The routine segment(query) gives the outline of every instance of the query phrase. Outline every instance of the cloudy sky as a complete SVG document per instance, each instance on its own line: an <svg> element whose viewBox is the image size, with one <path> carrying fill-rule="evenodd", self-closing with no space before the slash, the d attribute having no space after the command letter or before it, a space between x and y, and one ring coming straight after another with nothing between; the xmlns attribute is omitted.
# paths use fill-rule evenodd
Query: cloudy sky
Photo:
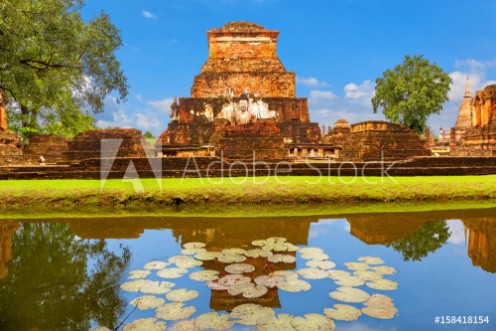
<svg viewBox="0 0 496 331"><path fill-rule="evenodd" d="M311 120L330 126L340 117L352 122L382 118L381 114L373 114L370 100L374 93L375 79L402 61L405 55L422 55L443 68L454 79L449 101L440 115L432 116L428 124L436 131L441 127L448 128L454 125L459 103L463 95L466 77L470 77L472 93L496 79L496 0L305 0L87 0L83 11L85 19L90 19L102 10L110 15L114 24L121 30L124 46L119 50L118 55L131 87L127 103L118 104L109 96L105 112L97 116L99 126L136 127L144 131L148 130L157 135L165 130L169 121L168 108L174 96L188 97L195 76L208 57L206 30L220 27L230 21L244 20L259 24L269 29L280 30L278 54L287 70L297 74L297 96L309 98Z"/></svg>

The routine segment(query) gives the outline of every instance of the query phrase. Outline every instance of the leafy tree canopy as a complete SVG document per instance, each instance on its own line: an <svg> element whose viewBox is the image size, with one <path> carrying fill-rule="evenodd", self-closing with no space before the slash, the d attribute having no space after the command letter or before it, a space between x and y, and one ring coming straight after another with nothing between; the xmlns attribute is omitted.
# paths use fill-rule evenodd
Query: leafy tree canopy
<svg viewBox="0 0 496 331"><path fill-rule="evenodd" d="M120 101L125 100L128 92L127 80L114 53L122 44L118 29L111 23L108 15L103 12L86 24L81 17L80 11L84 4L83 0L2 0L0 4L0 90L9 100L9 112L17 112L8 116L15 121L10 126L18 126L18 133L37 132L42 128L60 134L71 135L93 126L93 120L88 112L80 109L91 109L95 114L103 111L105 97L113 91L118 92Z"/></svg>
<svg viewBox="0 0 496 331"><path fill-rule="evenodd" d="M432 114L438 114L442 110L442 106L444 102L448 101L448 93L450 89L451 79L448 74L435 64L431 63L421 55L419 56L405 56L403 63L395 66L393 70L388 70L383 73L383 77L376 79L375 95L372 99L374 114L381 107L385 116L393 122L402 124L407 126L418 133L422 133L427 125L427 118Z"/></svg>

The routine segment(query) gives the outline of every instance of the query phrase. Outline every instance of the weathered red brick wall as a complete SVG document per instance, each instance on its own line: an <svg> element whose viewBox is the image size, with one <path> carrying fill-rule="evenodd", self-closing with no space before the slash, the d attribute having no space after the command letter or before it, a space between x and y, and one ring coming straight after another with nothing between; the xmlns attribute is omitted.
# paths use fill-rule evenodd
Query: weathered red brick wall
<svg viewBox="0 0 496 331"><path fill-rule="evenodd" d="M72 139L64 137L49 135L33 135L29 137L29 143L25 145L23 150L23 154L32 156L37 159L41 156L45 158L47 162L57 162L65 160L65 154L68 150L68 142Z"/></svg>

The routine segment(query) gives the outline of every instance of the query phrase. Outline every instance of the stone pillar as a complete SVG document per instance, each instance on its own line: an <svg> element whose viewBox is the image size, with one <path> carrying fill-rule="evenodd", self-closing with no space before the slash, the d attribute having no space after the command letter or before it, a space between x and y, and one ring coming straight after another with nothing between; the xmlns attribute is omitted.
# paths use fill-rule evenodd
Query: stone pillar
<svg viewBox="0 0 496 331"><path fill-rule="evenodd" d="M424 133L424 138L425 148L430 149L432 147L431 134L430 130L429 128L425 128Z"/></svg>
<svg viewBox="0 0 496 331"><path fill-rule="evenodd" d="M7 102L7 97L3 89L0 89L0 130L6 130L8 129L7 122L7 114L6 110Z"/></svg>

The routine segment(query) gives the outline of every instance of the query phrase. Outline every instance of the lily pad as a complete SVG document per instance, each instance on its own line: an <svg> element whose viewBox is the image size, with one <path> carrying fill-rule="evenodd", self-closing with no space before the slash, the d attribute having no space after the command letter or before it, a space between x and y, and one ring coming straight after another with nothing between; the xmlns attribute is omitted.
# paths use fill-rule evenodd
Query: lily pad
<svg viewBox="0 0 496 331"><path fill-rule="evenodd" d="M220 252L217 252L208 251L204 252L200 252L195 255L195 259L202 261L212 261L216 259L220 256Z"/></svg>
<svg viewBox="0 0 496 331"><path fill-rule="evenodd" d="M252 278L237 274L230 274L223 277L218 280L218 284L222 286L228 287L241 284L246 284L251 282L251 279Z"/></svg>
<svg viewBox="0 0 496 331"><path fill-rule="evenodd" d="M292 322L292 326L298 331L333 331L336 327L333 321L327 317L323 315L317 314L306 314L305 317L297 317L293 318Z"/></svg>
<svg viewBox="0 0 496 331"><path fill-rule="evenodd" d="M202 331L202 330L197 328L194 323L194 320L183 320L185 321L180 321L174 324L170 329L170 331Z"/></svg>
<svg viewBox="0 0 496 331"><path fill-rule="evenodd" d="M269 251L265 249L261 248L254 248L256 249L252 249L246 250L245 255L247 257L253 258L257 258L259 257L266 258L273 254Z"/></svg>
<svg viewBox="0 0 496 331"><path fill-rule="evenodd" d="M159 270L156 275L162 278L171 279L180 278L185 275L184 274L188 273L188 270L183 268L168 268L160 270Z"/></svg>
<svg viewBox="0 0 496 331"><path fill-rule="evenodd" d="M267 241L265 240L255 240L251 242L252 245L258 247L262 247L266 245L267 243Z"/></svg>
<svg viewBox="0 0 496 331"><path fill-rule="evenodd" d="M352 287L361 286L365 284L365 280L356 276L355 276L349 275L351 276L341 277L335 281L336 284L342 286Z"/></svg>
<svg viewBox="0 0 496 331"><path fill-rule="evenodd" d="M243 255L247 252L243 249L241 248L226 248L228 249L223 249L221 252L222 254Z"/></svg>
<svg viewBox="0 0 496 331"><path fill-rule="evenodd" d="M184 303L180 302L175 302L163 305L157 308L156 317L159 318L170 321L175 320L179 320L187 318L194 314L196 312L196 308L192 306L184 307Z"/></svg>
<svg viewBox="0 0 496 331"><path fill-rule="evenodd" d="M215 270L201 270L191 273L189 276L190 279L198 281L208 281L217 280L219 277L219 272Z"/></svg>
<svg viewBox="0 0 496 331"><path fill-rule="evenodd" d="M329 275L327 271L322 269L312 268L302 268L304 269L297 270L297 273L304 278L309 279L321 279L328 278Z"/></svg>
<svg viewBox="0 0 496 331"><path fill-rule="evenodd" d="M393 319L398 311L397 308L393 307L380 308L374 307L364 307L366 308L362 308L362 313L371 317L382 319Z"/></svg>
<svg viewBox="0 0 496 331"><path fill-rule="evenodd" d="M281 254L275 254L273 255L268 257L268 261L274 263L289 263L287 264L295 263L297 258L291 255Z"/></svg>
<svg viewBox="0 0 496 331"><path fill-rule="evenodd" d="M188 249L183 249L181 250L181 254L186 255L195 255L199 253L205 253L207 250L203 248L192 248Z"/></svg>
<svg viewBox="0 0 496 331"><path fill-rule="evenodd" d="M271 237L266 240L268 244L269 243L278 244L282 244L286 242L287 242L287 238L281 237Z"/></svg>
<svg viewBox="0 0 496 331"><path fill-rule="evenodd" d="M197 260L189 256L179 255L180 256L175 256L168 259L169 262L176 264L177 267L182 268L191 268L202 265L202 261Z"/></svg>
<svg viewBox="0 0 496 331"><path fill-rule="evenodd" d="M256 286L244 290L242 294L244 296L243 297L251 299L256 298L258 298L264 296L268 291L268 289L264 286L260 285L256 285Z"/></svg>
<svg viewBox="0 0 496 331"><path fill-rule="evenodd" d="M134 321L128 324L124 325L123 330L124 331L162 331L166 330L167 324L166 326L166 322L156 320L158 319L156 318L142 318L140 319L134 320Z"/></svg>
<svg viewBox="0 0 496 331"><path fill-rule="evenodd" d="M164 304L165 300L161 298L159 298L155 296L145 295L147 296L143 296L133 299L130 303L130 304L137 307L138 309L143 310L147 310L152 308L156 308Z"/></svg>
<svg viewBox="0 0 496 331"><path fill-rule="evenodd" d="M281 276L272 275L262 275L255 278L254 281L257 285L262 285L268 288L273 288L278 286L278 284L285 281L285 277Z"/></svg>
<svg viewBox="0 0 496 331"><path fill-rule="evenodd" d="M278 284L278 288L281 290L289 292L296 292L307 291L311 289L311 285L307 282L303 280L297 279L295 280L287 280Z"/></svg>
<svg viewBox="0 0 496 331"><path fill-rule="evenodd" d="M390 297L386 295L380 294L374 294L365 302L363 303L368 307L378 308L389 307L394 307L393 299Z"/></svg>
<svg viewBox="0 0 496 331"><path fill-rule="evenodd" d="M186 249L194 249L203 248L207 245L205 243L201 242L189 242L182 245L182 247Z"/></svg>
<svg viewBox="0 0 496 331"><path fill-rule="evenodd" d="M245 263L234 263L236 264L231 264L225 267L224 270L229 273L234 274L250 273L254 271L255 271L255 267L252 265Z"/></svg>
<svg viewBox="0 0 496 331"><path fill-rule="evenodd" d="M359 270L361 271L355 271L353 274L358 277L359 277L367 281L370 281L379 280L383 278L383 276L377 272L364 270Z"/></svg>
<svg viewBox="0 0 496 331"><path fill-rule="evenodd" d="M325 252L320 248L312 247L304 247L299 249L300 254L321 254Z"/></svg>
<svg viewBox="0 0 496 331"><path fill-rule="evenodd" d="M366 283L366 287L367 286L373 289L380 290L396 290L398 287L398 283L394 281L386 279L380 279L378 280L370 281Z"/></svg>
<svg viewBox="0 0 496 331"><path fill-rule="evenodd" d="M142 286L151 284L155 283L157 283L150 280L146 280L140 279L141 280L136 280L128 282L121 284L120 288L125 291L130 292L139 292Z"/></svg>
<svg viewBox="0 0 496 331"><path fill-rule="evenodd" d="M323 253L306 253L301 255L301 258L307 260L323 261L329 259L329 257L327 254Z"/></svg>
<svg viewBox="0 0 496 331"><path fill-rule="evenodd" d="M262 322L263 323L259 324L257 330L260 331L275 331L273 330L282 331L296 331L296 330L292 325L292 321L294 317L294 316L287 314L279 314L278 316L267 320Z"/></svg>
<svg viewBox="0 0 496 331"><path fill-rule="evenodd" d="M221 253L218 257L217 259L219 262L228 264L235 263L240 263L246 261L246 257L243 255L231 254L227 254Z"/></svg>
<svg viewBox="0 0 496 331"><path fill-rule="evenodd" d="M323 261L317 260L312 260L307 262L306 261L306 266L313 268L326 269L324 270L336 268L334 267L337 265L333 262L328 260L321 260Z"/></svg>
<svg viewBox="0 0 496 331"><path fill-rule="evenodd" d="M168 293L171 289L171 288L175 286L175 283L168 282L166 281L158 282L160 281L155 281L142 285L140 288L140 292L148 294L163 294Z"/></svg>
<svg viewBox="0 0 496 331"><path fill-rule="evenodd" d="M191 300L196 298L199 294L196 290L178 289L170 292L166 294L166 296L167 300L172 301L183 302Z"/></svg>
<svg viewBox="0 0 496 331"><path fill-rule="evenodd" d="M234 322L229 320L231 315L225 314L219 314L216 312L211 312L209 313L203 314L197 317L194 322L195 327L201 330L207 330L224 331L230 329L234 324Z"/></svg>
<svg viewBox="0 0 496 331"><path fill-rule="evenodd" d="M349 305L341 304L334 304L334 309L332 308L328 308L324 309L324 314L330 318L337 320L346 321L353 321L358 319L362 314L361 310Z"/></svg>
<svg viewBox="0 0 496 331"><path fill-rule="evenodd" d="M239 284L231 286L227 288L227 292L232 296L236 296L242 294L247 290L249 290L255 287L255 284L251 283L245 283L243 284Z"/></svg>
<svg viewBox="0 0 496 331"><path fill-rule="evenodd" d="M329 278L330 278L335 280L340 279L344 277L348 277L352 275L347 271L341 270L328 270Z"/></svg>
<svg viewBox="0 0 496 331"><path fill-rule="evenodd" d="M130 276L127 278L132 279L143 279L147 277L151 272L150 270L132 270L130 271L129 272Z"/></svg>
<svg viewBox="0 0 496 331"><path fill-rule="evenodd" d="M286 243L283 244L286 246L286 251L291 252L296 252L298 249L299 248L295 245L291 243L286 242Z"/></svg>
<svg viewBox="0 0 496 331"><path fill-rule="evenodd" d="M232 310L230 314L231 318L235 318L237 323L244 325L256 325L263 324L263 322L267 320L275 317L275 313L273 309L261 306L262 305L248 303L237 306Z"/></svg>
<svg viewBox="0 0 496 331"><path fill-rule="evenodd" d="M357 271L361 271L369 269L369 265L365 263L361 262L348 262L343 264L350 270Z"/></svg>
<svg viewBox="0 0 496 331"><path fill-rule="evenodd" d="M171 263L160 261L152 261L145 264L144 269L151 270L158 270L166 268L167 266L171 264Z"/></svg>
<svg viewBox="0 0 496 331"><path fill-rule="evenodd" d="M396 273L397 271L394 267L386 266L376 266L371 268L373 270L377 273L383 275L392 275Z"/></svg>
<svg viewBox="0 0 496 331"><path fill-rule="evenodd" d="M213 290L218 291L226 291L229 287L230 286L226 286L222 285L215 281L208 281L207 283L207 287Z"/></svg>
<svg viewBox="0 0 496 331"><path fill-rule="evenodd" d="M345 302L357 303L364 302L370 298L370 295L366 292L360 289L355 288L351 287L343 287L345 286L337 288L337 290L329 293L330 297L336 300L342 301Z"/></svg>
<svg viewBox="0 0 496 331"><path fill-rule="evenodd" d="M384 264L384 262L381 258L369 256L358 257L358 261L361 261L366 263L369 265L377 265Z"/></svg>
<svg viewBox="0 0 496 331"><path fill-rule="evenodd" d="M287 270L277 270L272 273L271 272L271 276L281 276L285 278L285 280L295 280L299 278L299 274L293 271Z"/></svg>

